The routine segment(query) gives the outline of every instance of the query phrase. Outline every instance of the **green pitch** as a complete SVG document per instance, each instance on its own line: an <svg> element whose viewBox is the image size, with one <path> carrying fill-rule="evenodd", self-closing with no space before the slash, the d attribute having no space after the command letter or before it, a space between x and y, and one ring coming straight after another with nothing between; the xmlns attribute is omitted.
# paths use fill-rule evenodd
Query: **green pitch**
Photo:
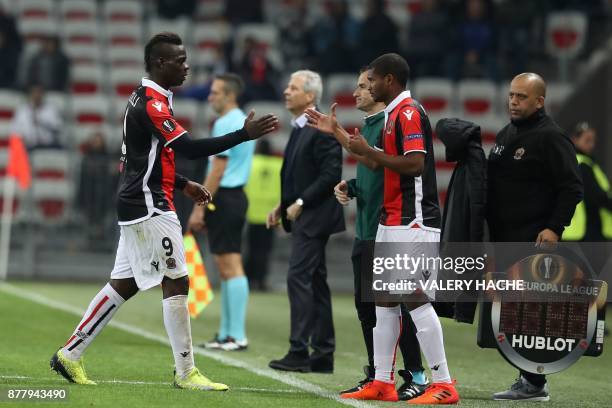
<svg viewBox="0 0 612 408"><path fill-rule="evenodd" d="M65 342L91 298L99 289L101 285L20 283L10 284L22 294L9 293L0 287L0 391L12 387L69 387L68 403L50 403L51 406L90 407L199 407L316 407L343 406L335 397L338 390L351 386L362 377L361 369L365 361L360 329L355 314L352 297L345 295L333 295L333 306L337 341L336 368L334 375L310 374L287 375L267 370L267 361L283 356L288 347L289 319L288 301L285 294L251 294L247 332L250 344L248 351L233 353L198 351L196 363L200 370L213 379L230 385L230 391L224 393L177 390L171 387L173 362L163 325L161 310L161 291L153 290L139 294L122 307L112 321L120 324L107 327L86 353L85 364L89 377L100 384L94 387L70 385L49 369L48 361L56 349ZM482 350L475 345L476 327L443 320L446 349L452 376L457 379L462 405L468 407L504 407L512 404L490 401L490 395L512 383L517 374L494 350ZM549 377L551 400L547 407L610 407L612 353L607 349L601 358L584 358L565 372ZM219 305L217 298L193 324L194 344L211 339L218 327ZM352 402L353 406L388 406L392 403ZM20 402L12 405L27 406L31 404ZM79 315L69 312L71 308L78 311Z"/></svg>

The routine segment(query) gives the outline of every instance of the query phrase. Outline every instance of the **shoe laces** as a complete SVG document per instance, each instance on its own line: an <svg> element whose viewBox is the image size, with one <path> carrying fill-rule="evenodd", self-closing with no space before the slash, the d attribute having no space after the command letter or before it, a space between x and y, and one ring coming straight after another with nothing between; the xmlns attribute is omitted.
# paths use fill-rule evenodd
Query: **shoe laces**
<svg viewBox="0 0 612 408"><path fill-rule="evenodd" d="M520 378L515 379L515 383L511 385L511 386L510 390L515 391L520 389L523 387L523 383L522 378L518 377Z"/></svg>

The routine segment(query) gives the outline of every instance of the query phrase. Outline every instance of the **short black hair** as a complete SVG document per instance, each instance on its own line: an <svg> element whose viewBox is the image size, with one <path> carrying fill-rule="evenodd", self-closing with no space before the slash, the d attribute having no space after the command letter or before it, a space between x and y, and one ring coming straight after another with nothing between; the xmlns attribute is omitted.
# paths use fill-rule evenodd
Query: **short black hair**
<svg viewBox="0 0 612 408"><path fill-rule="evenodd" d="M371 68L367 65L360 67L359 73L360 75L365 72L369 71Z"/></svg>
<svg viewBox="0 0 612 408"><path fill-rule="evenodd" d="M370 63L369 68L375 71L379 75L384 76L390 74L395 78L402 87L406 87L410 73L410 69L408 63L403 57L396 53L388 53L380 56Z"/></svg>
<svg viewBox="0 0 612 408"><path fill-rule="evenodd" d="M181 45L183 44L182 40L179 35L171 32L162 32L153 36L148 42L145 47L144 56L145 66L146 72L150 72L152 67L152 63L155 59L160 57L158 49L158 44L166 44Z"/></svg>
<svg viewBox="0 0 612 408"><path fill-rule="evenodd" d="M236 97L237 100L241 95L244 89L244 82L240 76L236 74L232 73L225 73L223 74L219 74L215 76L215 79L222 80L224 83L224 89L226 93L233 93Z"/></svg>

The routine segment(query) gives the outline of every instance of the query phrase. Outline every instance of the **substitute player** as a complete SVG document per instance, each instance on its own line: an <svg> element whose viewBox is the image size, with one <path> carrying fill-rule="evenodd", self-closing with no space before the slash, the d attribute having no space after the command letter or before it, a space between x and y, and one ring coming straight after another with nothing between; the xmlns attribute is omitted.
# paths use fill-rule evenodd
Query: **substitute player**
<svg viewBox="0 0 612 408"><path fill-rule="evenodd" d="M350 153L358 161L356 179L343 180L335 186L335 195L340 204L347 205L354 197L357 202L356 232L351 259L353 265L355 306L360 321L368 358L368 365L363 368L367 376L355 386L340 392L340 394L354 393L374 379L374 361L373 330L376 325L376 311L374 302L367 298L366 293L371 294L372 280L363 272L372 273L375 240L384 193L383 184L384 169L375 162L364 157ZM419 395L427 388L428 382L422 364L421 353L414 325L406 309L402 307L402 332L400 336L399 345L404 360L405 370L398 370L399 375L406 381L398 389L398 400L409 400ZM368 71L367 67L361 70L357 80L357 85L353 93L356 103L356 108L366 114L361 132L372 147L376 144L383 129L385 115L383 102L375 102L369 90ZM347 151L350 134L337 122L335 110L337 104L332 104L330 116L313 109L307 109L308 124L323 132L333 134Z"/></svg>
<svg viewBox="0 0 612 408"><path fill-rule="evenodd" d="M226 385L213 382L201 374L194 364L187 298L189 283L180 224L174 210L173 194L175 187L200 204L208 202L211 196L201 185L194 183L175 173L174 152L196 159L218 153L243 142L257 138L276 129L279 121L272 114L253 121L253 111L249 114L242 129L219 138L193 140L173 116L171 87L182 85L188 73L187 56L180 37L172 33L160 33L151 38L145 47L144 55L146 70L149 75L131 95L124 114L123 139L117 209L121 232L115 262L110 281L93 299L81 321L65 345L56 352L50 362L51 368L73 383L94 385L87 377L82 362L82 354L110 320L122 304L138 292L161 284L163 292L163 317L175 360L174 385L179 388L203 390L228 390Z"/></svg>
<svg viewBox="0 0 612 408"><path fill-rule="evenodd" d="M409 256L437 257L441 218L438 204L431 128L427 115L419 103L411 98L410 91L405 90L409 74L409 65L399 54L384 54L373 61L368 72L370 91L374 101L385 103L385 127L375 148L371 147L357 129L348 142L350 151L373 161L384 168L384 194L381 219L376 236L376 243L406 242L406 250ZM450 377L445 354L441 324L431 302L435 294L414 292L408 295L406 305L417 329L417 337L426 360L431 370L432 383L423 394L408 401L408 404L453 404L459 402L459 396ZM342 395L343 398L396 401L398 397L394 384L395 351L401 330L401 311L399 303L377 302L376 311L377 322L374 331L374 353L375 379L356 392ZM435 278L436 271L430 271L431 275L416 270L416 279Z"/></svg>

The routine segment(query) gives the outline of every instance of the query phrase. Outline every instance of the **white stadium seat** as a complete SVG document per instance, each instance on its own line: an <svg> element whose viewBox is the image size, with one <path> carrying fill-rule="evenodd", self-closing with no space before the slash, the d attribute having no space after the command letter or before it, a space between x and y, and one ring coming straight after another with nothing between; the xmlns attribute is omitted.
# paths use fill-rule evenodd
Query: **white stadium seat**
<svg viewBox="0 0 612 408"><path fill-rule="evenodd" d="M64 22L71 21L83 21L94 22L97 18L97 2L86 0L61 0L59 9L60 15Z"/></svg>
<svg viewBox="0 0 612 408"><path fill-rule="evenodd" d="M105 91L105 71L101 66L95 65L86 65L82 66L76 66L71 69L71 92L74 94L93 94Z"/></svg>
<svg viewBox="0 0 612 408"><path fill-rule="evenodd" d="M459 82L457 86L457 92L460 111L462 115L483 116L494 113L498 98L496 85L492 81L486 80L479 80L467 79Z"/></svg>
<svg viewBox="0 0 612 408"><path fill-rule="evenodd" d="M454 111L454 87L450 80L439 78L422 78L415 80L412 91L412 97L419 101L423 106L428 114L431 115L446 117L452 116Z"/></svg>
<svg viewBox="0 0 612 408"><path fill-rule="evenodd" d="M137 0L106 0L103 4L103 8L102 12L104 19L110 22L132 22L140 25L144 11L144 2Z"/></svg>
<svg viewBox="0 0 612 408"><path fill-rule="evenodd" d="M107 123L108 121L110 110L110 100L105 96L97 94L96 95L86 96L73 96L71 100L70 113L70 118L74 125L79 126L83 124L89 124L87 125L97 124L95 125Z"/></svg>

